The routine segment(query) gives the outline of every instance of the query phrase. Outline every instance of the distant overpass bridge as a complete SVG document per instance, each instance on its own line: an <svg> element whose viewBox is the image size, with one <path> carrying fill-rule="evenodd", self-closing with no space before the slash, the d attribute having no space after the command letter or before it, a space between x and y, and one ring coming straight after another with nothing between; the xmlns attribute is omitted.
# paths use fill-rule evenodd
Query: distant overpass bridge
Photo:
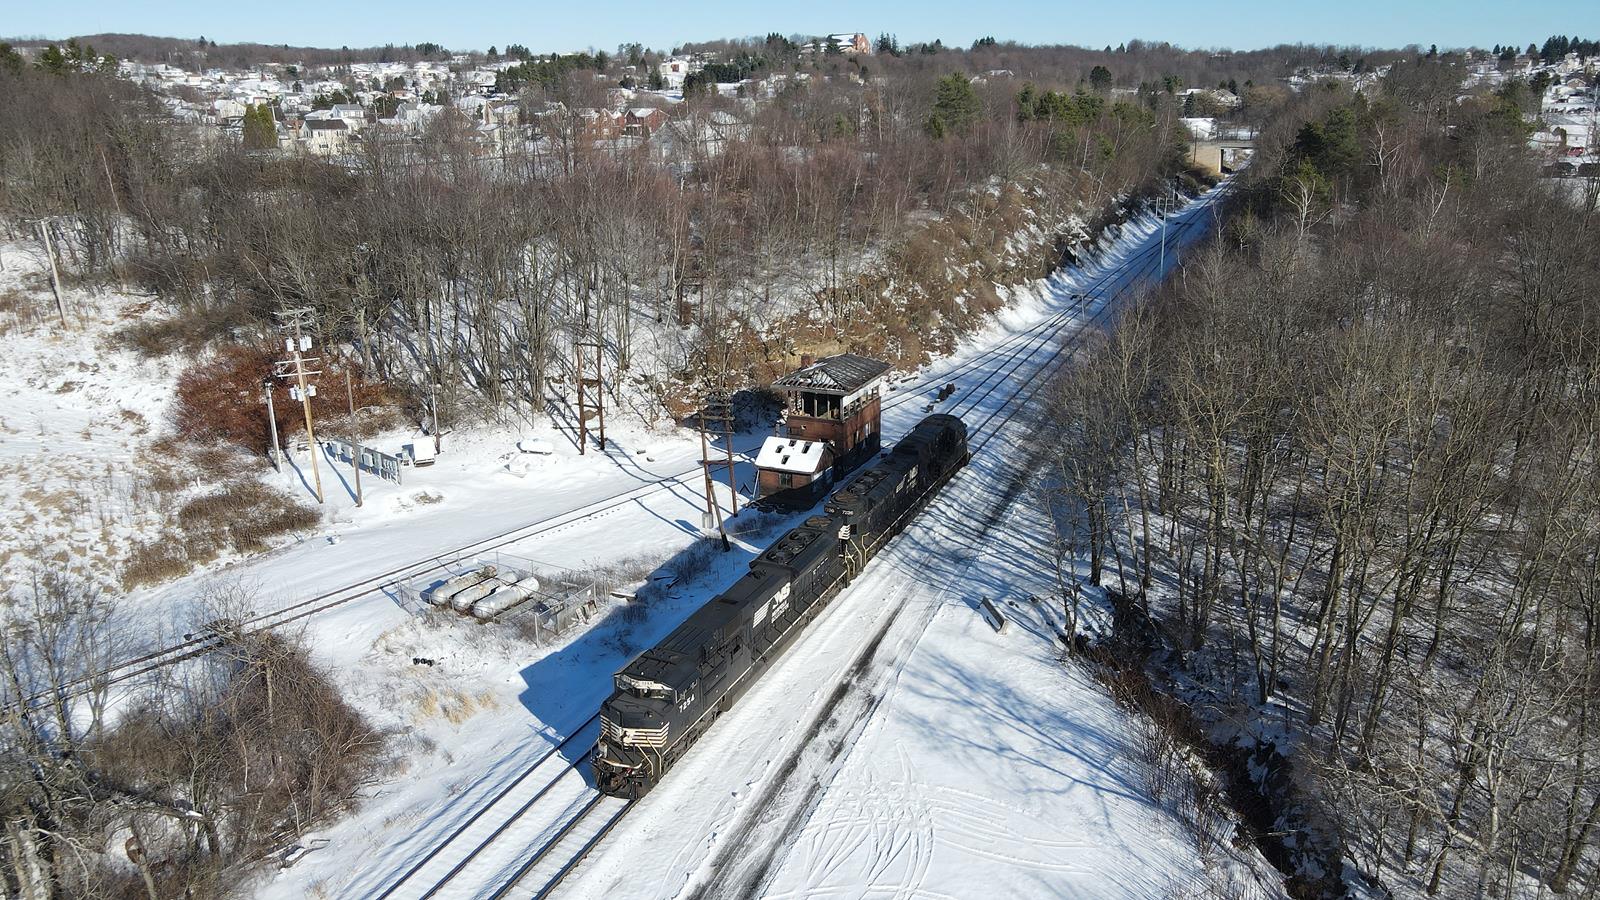
<svg viewBox="0 0 1600 900"><path fill-rule="evenodd" d="M1198 166L1217 174L1226 174L1236 171L1248 162L1252 156L1256 145L1254 135L1250 133L1233 136L1221 135L1210 139L1190 141L1190 160Z"/></svg>

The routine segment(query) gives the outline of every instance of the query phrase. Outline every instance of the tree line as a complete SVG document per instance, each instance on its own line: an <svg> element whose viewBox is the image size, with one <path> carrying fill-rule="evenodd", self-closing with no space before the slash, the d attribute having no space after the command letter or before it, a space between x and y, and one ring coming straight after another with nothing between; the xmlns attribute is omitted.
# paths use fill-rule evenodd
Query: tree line
<svg viewBox="0 0 1600 900"><path fill-rule="evenodd" d="M1463 97L1461 62L1439 57L1397 65L1372 98L1321 87L1301 97L1265 131L1231 206L1225 231L1160 291L1129 312L1084 365L1064 377L1049 422L1059 440L1054 507L1070 522L1063 550L1084 557L1088 579L1148 612L1169 636L1174 669L1227 736L1289 752L1309 801L1300 818L1332 823L1358 881L1410 896L1590 895L1600 884L1600 778L1595 767L1600 666L1600 454L1600 183L1541 182L1515 102L1487 90ZM1321 873L1329 895L1343 891L1339 872ZM1073 589L1067 612L1088 615Z"/></svg>
<svg viewBox="0 0 1600 900"><path fill-rule="evenodd" d="M153 95L101 72L0 71L0 212L14 236L42 217L63 250L66 270L95 284L122 278L162 297L169 318L130 324L128 340L153 352L264 340L283 307L313 308L321 346L336 347L424 418L434 394L447 416L541 414L571 386L573 341L604 340L611 391L628 379L669 406L701 376L744 384L781 368L802 333L825 349L853 339L908 364L965 328L967 303L913 260L926 229L906 226L912 219L971 220L986 202L978 188L996 178L1028 189L1010 196L1057 222L1147 189L1184 166L1172 95L1151 95L1143 105L1086 104L1069 115L1037 114L1015 81L897 65L861 81L845 77L855 64L832 60L829 78L784 79L771 100L748 106L733 98L695 97L673 114L674 160L666 165L649 148L596 145L580 110L605 104L594 70L576 61L522 83L523 121L539 123L534 151L486 157L472 138L473 121L443 114L419 138L364 141L352 158L336 162L274 153L271 122L252 109L240 141L197 142L165 120ZM1078 76L1068 69L1037 81L1039 91L1066 90ZM971 240L939 246L980 256ZM735 355L717 335L744 334ZM648 333L647 366L638 368L640 335Z"/></svg>

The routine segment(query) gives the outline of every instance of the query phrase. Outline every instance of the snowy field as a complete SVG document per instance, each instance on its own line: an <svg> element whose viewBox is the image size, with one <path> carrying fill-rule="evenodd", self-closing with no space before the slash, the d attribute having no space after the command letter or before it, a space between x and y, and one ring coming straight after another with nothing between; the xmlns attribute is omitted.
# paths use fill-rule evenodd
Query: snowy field
<svg viewBox="0 0 1600 900"><path fill-rule="evenodd" d="M106 560L133 540L155 536L161 519L139 505L133 495L139 448L166 423L175 371L170 361L146 359L105 339L132 309L149 301L114 292L99 294L68 289L64 304L70 326L63 329L46 279L44 253L36 247L0 243L0 344L5 350L5 363L0 368L0 392L7 400L0 412L0 510L0 574L9 584L26 581L31 564L42 560L101 584L112 583Z"/></svg>

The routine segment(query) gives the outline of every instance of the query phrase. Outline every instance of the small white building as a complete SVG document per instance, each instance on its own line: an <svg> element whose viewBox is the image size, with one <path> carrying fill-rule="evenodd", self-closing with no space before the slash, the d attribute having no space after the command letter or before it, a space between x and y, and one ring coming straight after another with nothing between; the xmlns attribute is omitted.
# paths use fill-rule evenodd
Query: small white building
<svg viewBox="0 0 1600 900"><path fill-rule="evenodd" d="M671 57L658 63L657 70L666 89L673 90L681 90L688 75L698 72L704 67L698 60L687 57Z"/></svg>
<svg viewBox="0 0 1600 900"><path fill-rule="evenodd" d="M358 131L367 124L366 111L363 106L356 104L335 104L330 111L333 118L343 121L348 129L352 132Z"/></svg>
<svg viewBox="0 0 1600 900"><path fill-rule="evenodd" d="M345 120L338 118L308 118L302 121L299 137L306 151L320 156L339 156L349 152L351 130Z"/></svg>

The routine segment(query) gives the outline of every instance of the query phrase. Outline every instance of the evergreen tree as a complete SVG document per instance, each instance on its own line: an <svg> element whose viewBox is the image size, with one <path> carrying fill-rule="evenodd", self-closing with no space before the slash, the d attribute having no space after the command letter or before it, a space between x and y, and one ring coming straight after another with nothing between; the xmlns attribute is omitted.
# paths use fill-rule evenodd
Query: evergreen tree
<svg viewBox="0 0 1600 900"><path fill-rule="evenodd" d="M1102 65L1096 65L1090 70L1089 79L1091 87L1098 92L1108 92L1113 84L1113 76L1110 70Z"/></svg>
<svg viewBox="0 0 1600 900"><path fill-rule="evenodd" d="M1018 120L1024 122L1029 121L1035 117L1036 109L1036 89L1031 83L1026 83L1017 94L1016 99Z"/></svg>
<svg viewBox="0 0 1600 900"><path fill-rule="evenodd" d="M263 150L276 149L278 142L276 124L271 108L265 103L247 107L242 124L242 135L244 147L248 150Z"/></svg>
<svg viewBox="0 0 1600 900"><path fill-rule="evenodd" d="M1353 172L1362 155L1353 111L1349 107L1339 106L1330 111L1322 120L1308 123L1297 133L1294 148L1295 155L1309 163L1324 176L1333 178Z"/></svg>
<svg viewBox="0 0 1600 900"><path fill-rule="evenodd" d="M981 102L969 78L961 73L952 73L940 78L937 83L932 115L929 120L939 119L941 136L945 130L954 131L964 131L975 123L981 111Z"/></svg>

